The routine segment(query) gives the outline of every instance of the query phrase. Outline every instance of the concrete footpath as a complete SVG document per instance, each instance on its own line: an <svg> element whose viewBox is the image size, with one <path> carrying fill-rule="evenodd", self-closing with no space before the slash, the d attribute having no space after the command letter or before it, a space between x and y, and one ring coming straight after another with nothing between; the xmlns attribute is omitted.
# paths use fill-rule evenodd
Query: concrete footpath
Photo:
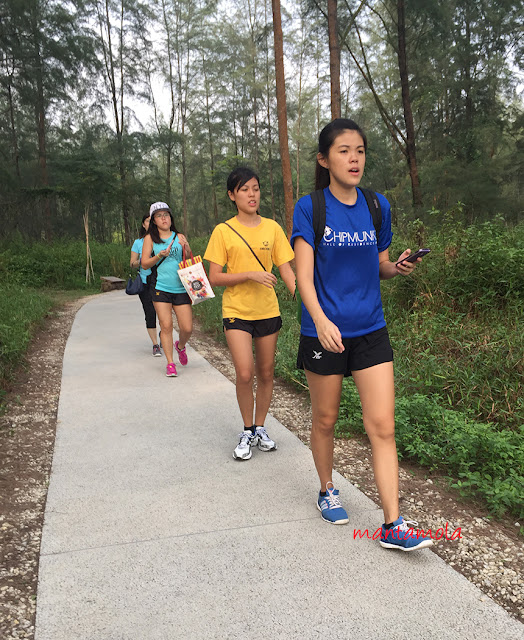
<svg viewBox="0 0 524 640"><path fill-rule="evenodd" d="M267 454L255 449L251 461L237 462L231 457L241 425L233 384L192 349L188 350L189 366L179 368L178 378L165 378L165 358L152 358L139 299L116 291L90 300L77 314L65 351L56 440L42 539L37 603L36 640L351 639L524 639L524 627L428 549L412 553L384 550L373 540L353 538L354 528L374 532L382 521L381 510L340 475L335 478L351 520L348 526L332 526L322 521L315 505L318 484L310 450L270 415L265 426L280 448Z"/></svg>

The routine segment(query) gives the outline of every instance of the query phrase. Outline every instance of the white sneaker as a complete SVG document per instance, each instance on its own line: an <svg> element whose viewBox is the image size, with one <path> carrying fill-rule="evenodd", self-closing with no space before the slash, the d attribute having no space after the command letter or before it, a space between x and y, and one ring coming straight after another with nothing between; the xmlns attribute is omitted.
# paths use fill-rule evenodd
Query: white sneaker
<svg viewBox="0 0 524 640"><path fill-rule="evenodd" d="M251 448L252 444L254 444L254 436L251 431L244 431L239 434L239 442L233 453L233 456L235 459L246 460L250 459L252 455Z"/></svg>
<svg viewBox="0 0 524 640"><path fill-rule="evenodd" d="M271 451L277 449L277 445L269 436L264 426L256 427L254 438L256 439L253 444L257 444L259 449L262 451Z"/></svg>

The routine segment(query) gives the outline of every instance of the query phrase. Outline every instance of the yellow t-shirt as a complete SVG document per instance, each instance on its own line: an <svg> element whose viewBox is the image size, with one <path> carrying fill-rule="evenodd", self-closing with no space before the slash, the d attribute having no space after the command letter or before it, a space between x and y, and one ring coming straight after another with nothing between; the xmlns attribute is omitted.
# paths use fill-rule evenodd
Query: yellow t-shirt
<svg viewBox="0 0 524 640"><path fill-rule="evenodd" d="M239 284L226 287L223 295L222 310L224 318L237 318L245 320L258 320L280 316L278 301L274 289L253 281L249 280ZM227 221L245 239L267 271L271 272L274 263L278 267L294 258L294 253L280 225L271 219L263 218L257 227L247 227L238 222L236 216ZM204 258L221 266L227 265L227 273L240 273L248 271L262 271L262 268L241 238L225 224L220 224L215 227L207 247Z"/></svg>

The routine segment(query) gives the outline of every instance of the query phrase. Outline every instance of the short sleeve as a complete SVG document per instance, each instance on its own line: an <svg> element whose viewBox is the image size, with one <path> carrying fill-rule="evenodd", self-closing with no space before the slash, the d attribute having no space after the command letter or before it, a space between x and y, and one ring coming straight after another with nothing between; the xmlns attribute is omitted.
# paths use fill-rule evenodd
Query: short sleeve
<svg viewBox="0 0 524 640"><path fill-rule="evenodd" d="M294 253L281 226L277 223L275 223L275 236L272 257L273 263L278 267L290 261L294 258Z"/></svg>
<svg viewBox="0 0 524 640"><path fill-rule="evenodd" d="M131 251L136 253L140 255L142 251L143 241L140 240L142 239L136 239L133 244L131 250Z"/></svg>
<svg viewBox="0 0 524 640"><path fill-rule="evenodd" d="M295 205L293 219L293 228L290 241L291 247L294 247L294 242L297 237L302 237L310 246L314 248L314 244L315 236L313 228L313 206L311 196L308 195L301 198Z"/></svg>
<svg viewBox="0 0 524 640"><path fill-rule="evenodd" d="M381 194L376 193L379 200L382 213L382 222L377 242L377 246L379 253L386 250L391 244L393 235L391 227L391 209L388 200Z"/></svg>
<svg viewBox="0 0 524 640"><path fill-rule="evenodd" d="M218 264L222 267L227 263L227 253L221 227L221 225L217 225L212 233L204 255L204 259Z"/></svg>

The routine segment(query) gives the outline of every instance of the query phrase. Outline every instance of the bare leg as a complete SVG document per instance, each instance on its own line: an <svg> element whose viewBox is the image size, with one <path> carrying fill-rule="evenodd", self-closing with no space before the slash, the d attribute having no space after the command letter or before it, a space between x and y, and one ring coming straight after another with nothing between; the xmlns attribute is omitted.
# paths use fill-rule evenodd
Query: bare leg
<svg viewBox="0 0 524 640"><path fill-rule="evenodd" d="M270 406L272 396L274 381L274 373L275 353L278 336L278 331L276 333L254 339L255 347L255 367L257 383L255 417L255 424L259 426L263 426Z"/></svg>
<svg viewBox="0 0 524 640"><path fill-rule="evenodd" d="M254 361L252 347L252 338L251 334L245 331L234 329L230 329L225 331L227 343L231 353L236 373L236 391L237 399L242 418L246 427L251 427L253 423L254 400L253 395L254 365Z"/></svg>
<svg viewBox="0 0 524 640"><path fill-rule="evenodd" d="M177 319L179 330L179 349L185 348L187 342L192 334L193 324L192 306L188 304L180 305L173 306Z"/></svg>
<svg viewBox="0 0 524 640"><path fill-rule="evenodd" d="M387 362L362 370L352 372L359 394L362 406L364 426L370 440L372 451L374 475L384 514L384 522L389 523L394 521L399 517L398 494L398 459L395 438L394 409L394 387L393 362Z"/></svg>
<svg viewBox="0 0 524 640"><path fill-rule="evenodd" d="M153 345L159 344L158 343L158 341L156 328L148 328L147 331L149 336L151 340Z"/></svg>
<svg viewBox="0 0 524 640"><path fill-rule="evenodd" d="M162 347L168 364L173 363L173 327L172 306L170 303L160 302L154 302L155 310L160 324Z"/></svg>
<svg viewBox="0 0 524 640"><path fill-rule="evenodd" d="M334 426L338 416L341 394L343 375L322 376L306 370L305 372L308 383L312 408L311 447L315 464L321 485L321 491L326 492L326 484L332 482L334 439Z"/></svg>

